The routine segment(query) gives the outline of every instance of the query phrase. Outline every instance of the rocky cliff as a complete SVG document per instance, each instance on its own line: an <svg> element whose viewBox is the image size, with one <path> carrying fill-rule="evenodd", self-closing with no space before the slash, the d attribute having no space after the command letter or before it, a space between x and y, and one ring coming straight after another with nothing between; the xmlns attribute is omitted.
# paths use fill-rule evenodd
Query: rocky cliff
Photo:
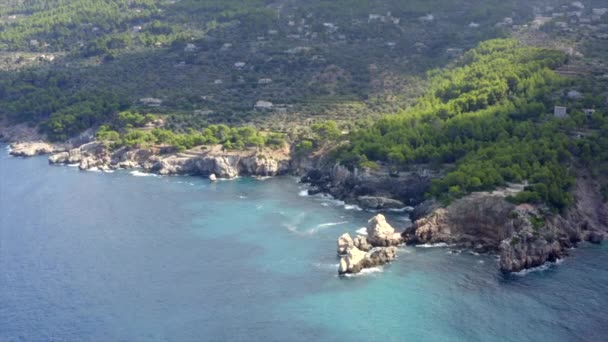
<svg viewBox="0 0 608 342"><path fill-rule="evenodd" d="M491 252L500 256L500 269L505 272L515 272L528 268L539 266L549 261L555 261L567 254L567 250L581 241L600 242L608 235L608 206L603 201L598 186L590 177L580 176L573 191L574 203L565 213L559 214L543 206L534 206L529 204L515 205L506 201L504 193L476 193L455 201L445 208L434 208L430 213L416 221L413 227L404 232L404 239L411 244L444 243L481 252Z"/></svg>
<svg viewBox="0 0 608 342"><path fill-rule="evenodd" d="M406 206L414 206L422 202L426 193L430 189L431 180L439 176L439 172L422 167L406 172L392 172L386 167L382 167L378 170L361 169L357 168L351 169L339 164L314 167L302 178L302 182L311 184L310 194L314 194L319 192L328 193L337 198L352 204L356 204L365 209L377 210L390 209L400 209Z"/></svg>
<svg viewBox="0 0 608 342"><path fill-rule="evenodd" d="M221 178L233 178L246 175L253 176L273 176L289 172L289 155L285 151L252 149L244 151L225 151L219 146L193 149L185 152L178 153L167 147L135 148L121 148L114 150L110 149L106 144L99 142L91 142L72 149L54 154L49 157L49 164L79 164L80 169L94 169L106 170L122 168L141 168L147 171L164 175L175 174L186 174L207 176L214 175Z"/></svg>

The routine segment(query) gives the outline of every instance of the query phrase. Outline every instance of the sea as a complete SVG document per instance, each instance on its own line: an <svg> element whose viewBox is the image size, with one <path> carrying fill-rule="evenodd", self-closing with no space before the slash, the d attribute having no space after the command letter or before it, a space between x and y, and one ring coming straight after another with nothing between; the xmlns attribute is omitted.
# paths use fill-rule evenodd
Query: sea
<svg viewBox="0 0 608 342"><path fill-rule="evenodd" d="M24 159L9 156L4 145L0 148L0 341L484 341L606 341L608 337L608 245L582 245L560 262L518 274L504 275L498 269L496 256L478 255L444 246L401 247L396 262L350 277L337 276L336 240L344 231L355 235L374 214L325 196L306 196L306 188L293 177L263 178L241 178L213 183L196 176L157 176L127 169L110 173L83 171L71 166L49 166L45 157ZM400 230L411 224L406 211L387 213L388 221Z"/></svg>

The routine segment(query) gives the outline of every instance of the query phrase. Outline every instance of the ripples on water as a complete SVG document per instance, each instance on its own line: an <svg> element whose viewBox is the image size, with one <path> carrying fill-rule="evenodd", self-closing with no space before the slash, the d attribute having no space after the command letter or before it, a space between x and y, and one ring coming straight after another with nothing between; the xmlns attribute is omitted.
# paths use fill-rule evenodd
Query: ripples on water
<svg viewBox="0 0 608 342"><path fill-rule="evenodd" d="M298 196L302 190L293 178L247 179L214 183L195 177L134 177L148 174L120 171L110 174L82 172L68 167L48 167L45 158L22 159L0 156L0 341L114 341L268 340L273 341L347 340L360 341L603 341L608 331L608 250L606 246L584 246L560 264L519 275L504 276L498 272L495 258L446 248L401 248L396 263L350 278L337 278L336 237L345 232L356 233L372 214L345 208L344 203L320 196ZM389 221L401 229L409 224L406 212L389 213Z"/></svg>

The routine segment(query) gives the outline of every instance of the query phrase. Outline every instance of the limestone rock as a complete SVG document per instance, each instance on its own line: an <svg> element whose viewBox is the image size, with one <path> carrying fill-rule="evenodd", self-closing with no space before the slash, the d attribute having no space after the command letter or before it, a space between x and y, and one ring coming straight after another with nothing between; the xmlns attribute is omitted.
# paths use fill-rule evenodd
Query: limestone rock
<svg viewBox="0 0 608 342"><path fill-rule="evenodd" d="M387 209L400 209L405 207L404 203L400 201L385 197L365 196L360 196L357 198L357 202L360 207L366 209L378 210Z"/></svg>
<svg viewBox="0 0 608 342"><path fill-rule="evenodd" d="M358 235L353 241L354 246L363 251L369 251L373 248L369 243L366 237L361 235Z"/></svg>
<svg viewBox="0 0 608 342"><path fill-rule="evenodd" d="M337 245L338 246L337 251L340 255L347 253L347 252L349 248L354 246L353 241L351 237L348 233L345 233L338 238Z"/></svg>
<svg viewBox="0 0 608 342"><path fill-rule="evenodd" d="M375 247L379 247L395 246L403 243L403 239L400 233L396 233L394 229L391 225L387 223L385 218L383 214L379 214L374 217L368 221L367 232L367 239L370 244Z"/></svg>
<svg viewBox="0 0 608 342"><path fill-rule="evenodd" d="M63 164L68 162L69 157L69 153L67 152L59 152L61 153L57 153L50 156L48 160L50 164Z"/></svg>
<svg viewBox="0 0 608 342"><path fill-rule="evenodd" d="M10 145L11 150L10 154L14 156L25 157L30 157L40 155L53 153L57 151L56 147L50 144L43 142L23 142L19 143L15 143Z"/></svg>
<svg viewBox="0 0 608 342"><path fill-rule="evenodd" d="M217 180L217 178L215 174L211 173L209 176L209 180L212 182L218 181Z"/></svg>
<svg viewBox="0 0 608 342"><path fill-rule="evenodd" d="M346 267L346 272L340 272L340 274L349 273L357 273L361 271L365 267L364 262L366 257L366 253L353 246L353 247L348 248L346 254L341 257L340 265L342 270L342 264L344 263Z"/></svg>
<svg viewBox="0 0 608 342"><path fill-rule="evenodd" d="M393 246L392 247L382 248L375 248L366 255L365 267L369 268L383 265L388 263L392 261L396 258L398 249Z"/></svg>

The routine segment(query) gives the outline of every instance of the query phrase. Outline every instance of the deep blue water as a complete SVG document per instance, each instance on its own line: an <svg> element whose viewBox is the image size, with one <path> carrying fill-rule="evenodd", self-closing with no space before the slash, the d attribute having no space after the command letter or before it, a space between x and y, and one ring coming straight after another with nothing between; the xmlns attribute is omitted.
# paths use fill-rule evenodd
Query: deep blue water
<svg viewBox="0 0 608 342"><path fill-rule="evenodd" d="M3 146L0 155L0 341L219 341L228 340L291 341L605 341L608 334L608 246L586 246L572 251L572 257L543 271L505 277L498 272L494 257L452 253L442 248L403 248L397 261L377 272L349 278L336 277L335 239L345 231L356 232L372 214L349 209L325 198L298 196L301 189L294 178L224 180L215 184L193 177L135 177L125 170L109 174L79 171L72 167L47 166L46 158L19 159L7 157ZM397 213L389 218L396 227L404 227L406 219Z"/></svg>

